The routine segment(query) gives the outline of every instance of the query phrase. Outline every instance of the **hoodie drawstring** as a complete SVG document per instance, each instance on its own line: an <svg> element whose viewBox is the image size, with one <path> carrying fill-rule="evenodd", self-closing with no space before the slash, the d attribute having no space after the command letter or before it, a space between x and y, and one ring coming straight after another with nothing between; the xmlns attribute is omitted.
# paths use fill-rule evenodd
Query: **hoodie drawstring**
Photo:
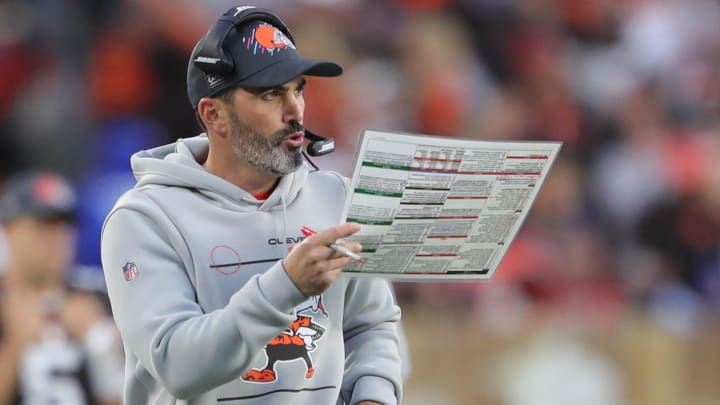
<svg viewBox="0 0 720 405"><path fill-rule="evenodd" d="M287 240L288 217L287 214L287 207L284 195L281 195L280 198L283 210L283 220L282 239L280 240ZM284 248L284 252L283 257L286 257L289 252L289 250Z"/></svg>

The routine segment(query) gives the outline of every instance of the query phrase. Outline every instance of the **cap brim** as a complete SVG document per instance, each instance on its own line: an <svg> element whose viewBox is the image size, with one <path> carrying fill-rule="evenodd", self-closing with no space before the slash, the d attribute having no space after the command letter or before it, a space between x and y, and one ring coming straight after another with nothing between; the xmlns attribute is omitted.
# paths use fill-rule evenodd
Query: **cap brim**
<svg viewBox="0 0 720 405"><path fill-rule="evenodd" d="M77 222L77 216L76 212L67 210L61 210L49 207L35 207L32 209L21 213L21 214L34 218L39 221L48 222Z"/></svg>
<svg viewBox="0 0 720 405"><path fill-rule="evenodd" d="M250 87L254 88L265 87L276 87L288 82L302 75L326 77L335 77L341 75L343 71L342 67L335 63L327 61L311 59L293 59L278 62L263 69L240 81L237 85L244 87Z"/></svg>
<svg viewBox="0 0 720 405"><path fill-rule="evenodd" d="M21 218L31 218L37 221L44 222L55 222L76 223L78 219L77 214L74 212L47 210L36 210L30 211L24 210L12 213L7 213L0 215L0 223L9 223Z"/></svg>
<svg viewBox="0 0 720 405"><path fill-rule="evenodd" d="M78 218L76 212L56 211L48 211L39 215L35 215L35 217L42 221L51 222L57 222L55 221L72 223L77 222Z"/></svg>

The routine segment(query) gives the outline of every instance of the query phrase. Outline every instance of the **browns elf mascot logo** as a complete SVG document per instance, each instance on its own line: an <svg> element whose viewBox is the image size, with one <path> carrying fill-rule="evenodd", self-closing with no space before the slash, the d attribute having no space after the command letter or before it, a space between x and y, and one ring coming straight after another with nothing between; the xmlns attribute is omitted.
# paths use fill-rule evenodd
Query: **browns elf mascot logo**
<svg viewBox="0 0 720 405"><path fill-rule="evenodd" d="M313 321L313 317L299 314L304 311L319 312L327 316L322 300L322 296L314 296L311 305L298 311L297 319L283 332L269 341L265 348L267 360L265 366L261 369L252 369L244 374L241 378L245 381L259 383L268 383L278 380L276 366L278 362L286 362L303 360L306 366L305 379L311 379L315 371L310 353L317 348L316 342L323 336L325 329Z"/></svg>

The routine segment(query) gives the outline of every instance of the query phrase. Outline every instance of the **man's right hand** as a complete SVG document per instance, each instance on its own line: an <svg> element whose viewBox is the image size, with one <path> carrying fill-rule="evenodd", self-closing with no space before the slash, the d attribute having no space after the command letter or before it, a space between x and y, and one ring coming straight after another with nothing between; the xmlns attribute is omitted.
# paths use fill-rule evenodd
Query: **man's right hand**
<svg viewBox="0 0 720 405"><path fill-rule="evenodd" d="M330 248L329 245L339 239L352 235L360 230L360 225L355 223L345 223L327 229L307 238L295 246L287 257L282 261L288 275L300 291L308 297L318 295L327 289L336 279L340 274L343 266L352 262L353 259L347 257ZM356 252L361 250L361 244L345 242L344 246Z"/></svg>

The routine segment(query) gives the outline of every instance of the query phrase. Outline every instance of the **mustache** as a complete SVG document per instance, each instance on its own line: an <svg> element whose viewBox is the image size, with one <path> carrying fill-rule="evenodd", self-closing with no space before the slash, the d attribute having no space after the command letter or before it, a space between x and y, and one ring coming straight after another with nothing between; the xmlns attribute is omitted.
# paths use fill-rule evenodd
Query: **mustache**
<svg viewBox="0 0 720 405"><path fill-rule="evenodd" d="M303 125L296 121L291 121L288 126L279 130L274 134L273 138L277 144L281 143L286 136L291 135L297 132L302 131L306 131Z"/></svg>
<svg viewBox="0 0 720 405"><path fill-rule="evenodd" d="M282 130L285 136L293 134L299 131L304 131L305 129L303 125L296 121L291 121L289 125L289 126Z"/></svg>

